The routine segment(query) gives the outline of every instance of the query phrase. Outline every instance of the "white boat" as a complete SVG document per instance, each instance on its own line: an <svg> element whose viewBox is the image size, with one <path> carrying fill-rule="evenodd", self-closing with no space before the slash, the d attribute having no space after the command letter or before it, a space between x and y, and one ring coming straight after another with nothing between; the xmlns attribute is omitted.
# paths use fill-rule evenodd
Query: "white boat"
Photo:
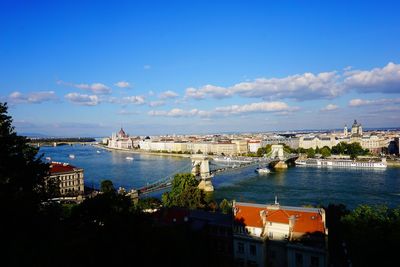
<svg viewBox="0 0 400 267"><path fill-rule="evenodd" d="M69 158L74 159L75 157L75 155L74 154L71 154L70 153Z"/></svg>
<svg viewBox="0 0 400 267"><path fill-rule="evenodd" d="M297 165L307 165L306 161L304 160L296 160L295 163Z"/></svg>
<svg viewBox="0 0 400 267"><path fill-rule="evenodd" d="M51 157L46 157L47 162L48 161L51 161Z"/></svg>
<svg viewBox="0 0 400 267"><path fill-rule="evenodd" d="M96 153L100 154L101 153L98 149L96 152Z"/></svg>
<svg viewBox="0 0 400 267"><path fill-rule="evenodd" d="M269 168L262 168L260 167L255 170L255 171L260 174L266 174L271 172Z"/></svg>
<svg viewBox="0 0 400 267"><path fill-rule="evenodd" d="M127 160L134 160L134 158L132 157L126 157Z"/></svg>
<svg viewBox="0 0 400 267"><path fill-rule="evenodd" d="M349 160L339 159L337 160L333 159L327 160L329 159L317 159L297 160L295 161L296 165L314 166L323 167L336 167L357 168L372 168L383 169L387 167L387 163L385 158L381 158L383 159L379 162L380 161L361 161Z"/></svg>

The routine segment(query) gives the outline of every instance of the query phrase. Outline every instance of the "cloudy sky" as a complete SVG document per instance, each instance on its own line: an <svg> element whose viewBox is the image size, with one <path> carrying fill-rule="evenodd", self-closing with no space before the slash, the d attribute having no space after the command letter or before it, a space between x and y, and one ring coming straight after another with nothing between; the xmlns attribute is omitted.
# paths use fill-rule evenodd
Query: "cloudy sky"
<svg viewBox="0 0 400 267"><path fill-rule="evenodd" d="M131 135L189 133L246 132L284 130L340 128L356 119L366 127L400 127L400 2L393 1L295 1L139 1L35 1L5 0L0 2L0 101L7 102L17 130L22 133L38 133L63 136L105 136L123 126Z"/></svg>

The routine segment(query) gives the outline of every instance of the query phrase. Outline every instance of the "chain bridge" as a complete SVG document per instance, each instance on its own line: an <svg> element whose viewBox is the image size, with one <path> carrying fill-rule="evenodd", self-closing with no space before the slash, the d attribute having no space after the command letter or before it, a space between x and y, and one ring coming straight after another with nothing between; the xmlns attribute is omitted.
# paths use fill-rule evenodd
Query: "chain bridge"
<svg viewBox="0 0 400 267"><path fill-rule="evenodd" d="M282 145L272 145L270 152L262 157L244 157L240 156L234 157L214 156L199 154L195 154L191 156L191 163L175 171L171 174L150 184L149 184L137 189L139 195L143 195L166 189L172 186L172 181L175 175L179 173L186 173L191 172L200 181L199 188L209 192L214 191L214 188L212 184L212 179L216 173L227 171L234 169L243 168L253 166L262 166L276 168L287 168L287 162L292 161L298 158L298 154L292 154L288 153L284 150Z"/></svg>

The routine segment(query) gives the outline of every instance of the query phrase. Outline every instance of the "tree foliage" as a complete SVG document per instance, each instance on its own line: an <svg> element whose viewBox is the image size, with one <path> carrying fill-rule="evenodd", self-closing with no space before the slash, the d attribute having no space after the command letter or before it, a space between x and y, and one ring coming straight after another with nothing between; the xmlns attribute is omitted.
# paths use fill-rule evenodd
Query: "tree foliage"
<svg viewBox="0 0 400 267"><path fill-rule="evenodd" d="M327 157L331 156L331 149L327 146L323 146L325 147L321 148L320 153L323 158L327 158Z"/></svg>
<svg viewBox="0 0 400 267"><path fill-rule="evenodd" d="M192 209L199 208L204 208L206 205L205 195L204 191L198 188L199 183L193 175L189 173L184 174L177 174L174 178L172 184L172 188L170 192L167 192L162 195L162 201L165 207L184 207Z"/></svg>
<svg viewBox="0 0 400 267"><path fill-rule="evenodd" d="M269 144L264 147L260 147L257 151L257 153L256 153L258 157L261 157L271 152L272 148L271 149L272 145L270 144Z"/></svg>
<svg viewBox="0 0 400 267"><path fill-rule="evenodd" d="M227 214L231 213L232 211L232 206L230 202L228 200L224 199L220 202L219 207L222 213Z"/></svg>
<svg viewBox="0 0 400 267"><path fill-rule="evenodd" d="M384 205L376 206L361 205L349 214L344 216L342 220L344 231L344 235L349 247L349 252L351 256L354 266L383 266L382 260L393 263L397 259L396 248L400 239L400 208L391 209Z"/></svg>
<svg viewBox="0 0 400 267"><path fill-rule="evenodd" d="M7 113L8 108L6 104L0 103L0 191L1 203L5 199L9 201L20 199L30 199L31 204L36 204L47 197L45 187L45 178L48 174L48 165L41 162L41 157L37 157L38 149L34 148L28 144L29 140L27 138L17 135L12 124L12 119Z"/></svg>
<svg viewBox="0 0 400 267"><path fill-rule="evenodd" d="M351 155L349 156L353 159L361 155L367 155L369 152L368 148L364 150L361 146L360 143L356 142L352 143L341 142L335 146L333 146L331 150L332 154L336 154Z"/></svg>
<svg viewBox="0 0 400 267"><path fill-rule="evenodd" d="M309 158L314 158L315 156L315 150L312 148L310 148L306 150L307 156Z"/></svg>
<svg viewBox="0 0 400 267"><path fill-rule="evenodd" d="M103 180L101 183L101 184L100 188L101 192L106 193L115 193L116 191L115 187L114 186L112 181L110 180Z"/></svg>

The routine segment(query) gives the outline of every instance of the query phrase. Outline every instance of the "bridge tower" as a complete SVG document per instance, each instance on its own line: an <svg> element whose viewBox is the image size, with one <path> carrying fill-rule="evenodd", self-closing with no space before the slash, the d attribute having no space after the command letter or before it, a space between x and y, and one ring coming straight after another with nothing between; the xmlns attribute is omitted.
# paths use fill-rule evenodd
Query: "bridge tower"
<svg viewBox="0 0 400 267"><path fill-rule="evenodd" d="M285 161L285 159L283 145L272 145L271 148L271 158L278 158L279 160L280 161L275 164L274 168L281 169L285 169L289 167Z"/></svg>
<svg viewBox="0 0 400 267"><path fill-rule="evenodd" d="M213 176L210 172L209 163L210 158L205 155L200 154L196 154L191 156L192 166L192 172L191 172L196 178L200 180L198 187L203 190L207 192L211 192L215 190L212 184L211 179Z"/></svg>

